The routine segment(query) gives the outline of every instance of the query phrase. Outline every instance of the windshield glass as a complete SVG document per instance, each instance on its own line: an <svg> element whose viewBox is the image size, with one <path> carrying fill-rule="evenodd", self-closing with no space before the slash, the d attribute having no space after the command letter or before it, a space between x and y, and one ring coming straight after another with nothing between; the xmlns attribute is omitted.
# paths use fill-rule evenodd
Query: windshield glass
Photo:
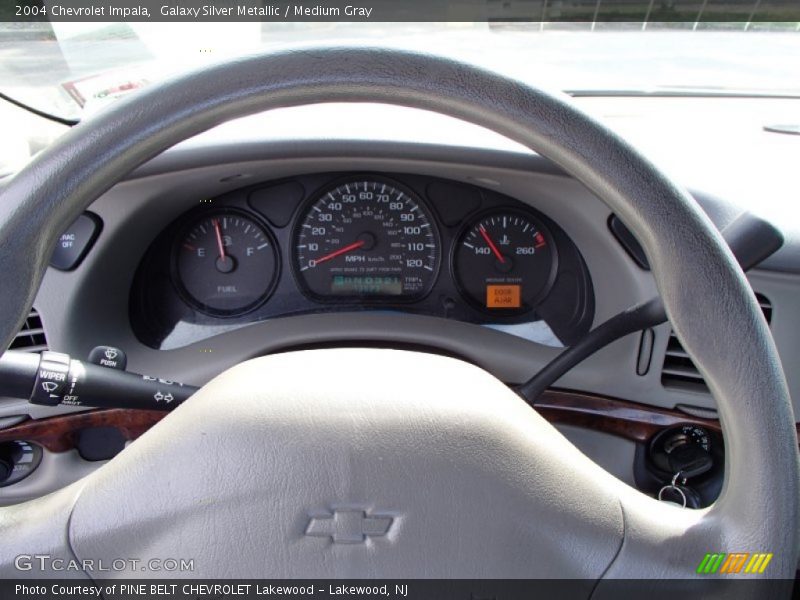
<svg viewBox="0 0 800 600"><path fill-rule="evenodd" d="M240 54L306 44L376 43L449 55L536 84L571 91L725 91L776 94L800 94L797 68L800 63L800 32L797 24L705 23L696 28L692 24L554 23L75 23L0 23L0 90L38 108L66 116L79 117L81 112L174 72Z"/></svg>
<svg viewBox="0 0 800 600"><path fill-rule="evenodd" d="M729 94L733 93L800 96L800 23L323 23L295 22L199 23L129 23L0 22L0 92L44 112L79 120L119 97L176 72L240 54L307 44L379 44L449 55L540 86L579 93L621 95L634 93L703 94ZM28 156L65 129L1 101L0 107L7 137L0 154L0 166L13 145L26 144Z"/></svg>

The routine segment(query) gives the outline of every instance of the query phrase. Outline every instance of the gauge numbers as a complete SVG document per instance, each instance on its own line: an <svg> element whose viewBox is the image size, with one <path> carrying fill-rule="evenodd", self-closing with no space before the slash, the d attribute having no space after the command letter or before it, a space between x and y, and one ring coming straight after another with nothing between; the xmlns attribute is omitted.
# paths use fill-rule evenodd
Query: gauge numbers
<svg viewBox="0 0 800 600"><path fill-rule="evenodd" d="M439 259L438 237L428 213L420 201L410 192L388 182L373 180L357 180L344 183L322 193L307 209L297 230L295 266L301 285L316 298L347 298L418 299L428 292L437 274Z"/></svg>
<svg viewBox="0 0 800 600"><path fill-rule="evenodd" d="M500 210L486 215L469 225L464 232L454 252L453 270L462 293L473 303L490 312L521 313L532 309L549 291L555 272L556 255L550 235L542 225L530 215L507 210Z"/></svg>

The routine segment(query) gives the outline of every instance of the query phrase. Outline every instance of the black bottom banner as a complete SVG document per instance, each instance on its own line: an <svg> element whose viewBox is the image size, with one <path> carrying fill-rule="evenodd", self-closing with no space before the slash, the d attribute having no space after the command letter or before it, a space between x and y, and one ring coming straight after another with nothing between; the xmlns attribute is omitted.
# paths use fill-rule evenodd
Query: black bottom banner
<svg viewBox="0 0 800 600"><path fill-rule="evenodd" d="M271 598L298 599L312 598L361 600L387 598L397 599L454 600L510 600L591 598L595 599L643 598L650 600L685 598L793 598L793 581L775 580L708 579L691 580L606 580L599 582L584 580L425 580L419 579L397 580L108 580L55 579L29 580L0 580L0 597L4 600L87 600L92 599L115 600L267 600Z"/></svg>

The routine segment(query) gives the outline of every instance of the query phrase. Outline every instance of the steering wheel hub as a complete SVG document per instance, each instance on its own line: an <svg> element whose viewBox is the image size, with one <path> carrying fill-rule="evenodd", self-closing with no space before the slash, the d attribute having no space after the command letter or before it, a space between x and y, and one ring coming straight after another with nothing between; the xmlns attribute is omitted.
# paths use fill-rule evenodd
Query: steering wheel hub
<svg viewBox="0 0 800 600"><path fill-rule="evenodd" d="M69 532L78 557L137 556L143 560L167 556L191 557L205 577L349 577L434 577L579 578L594 582L610 564L622 541L622 518L611 477L589 461L506 386L480 369L455 359L405 351L366 349L331 349L287 353L251 360L224 372L86 482L74 509ZM136 572L120 571L113 577L131 578Z"/></svg>

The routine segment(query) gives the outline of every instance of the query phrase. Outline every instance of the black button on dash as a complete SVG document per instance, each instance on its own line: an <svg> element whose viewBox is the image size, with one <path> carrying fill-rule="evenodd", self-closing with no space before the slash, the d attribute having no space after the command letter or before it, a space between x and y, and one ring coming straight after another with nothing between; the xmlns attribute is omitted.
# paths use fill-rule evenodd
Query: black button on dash
<svg viewBox="0 0 800 600"><path fill-rule="evenodd" d="M50 265L58 270L68 271L77 267L86 255L100 232L100 219L91 213L84 213L77 218L61 235L51 257Z"/></svg>

